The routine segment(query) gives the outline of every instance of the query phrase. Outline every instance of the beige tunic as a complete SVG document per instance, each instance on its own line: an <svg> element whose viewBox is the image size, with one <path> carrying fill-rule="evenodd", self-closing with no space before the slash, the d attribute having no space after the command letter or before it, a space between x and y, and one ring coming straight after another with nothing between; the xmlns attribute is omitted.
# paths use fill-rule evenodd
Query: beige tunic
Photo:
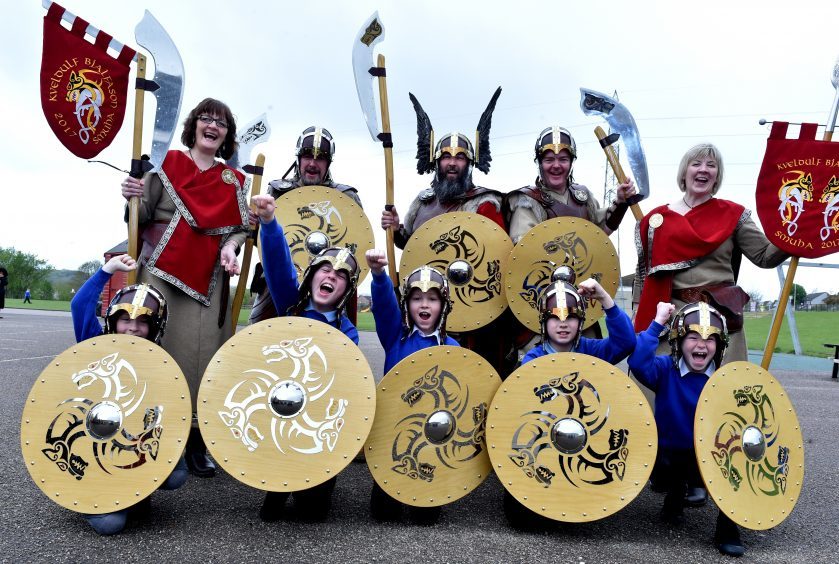
<svg viewBox="0 0 839 564"><path fill-rule="evenodd" d="M223 322L218 326L223 292L221 287L229 282L222 269L217 270L216 283L208 307L190 297L168 282L149 273L141 266L137 281L152 284L161 291L169 302L169 315L161 345L175 360L183 372L189 387L195 412L198 389L205 370L211 358L224 342L232 336L230 320L232 300L228 298ZM164 188L156 173L145 177L144 193L140 201L139 222L142 226L149 221L169 223L176 210L176 205ZM242 247L247 233L239 232L224 236L221 245L231 240L237 242L237 248ZM140 256L148 256L150 252L148 243L144 243L144 250Z"/></svg>
<svg viewBox="0 0 839 564"><path fill-rule="evenodd" d="M548 219L547 212L540 202L521 192L515 191L507 194L507 204L509 208L509 233L514 245L532 228ZM590 190L582 186L577 186L584 189L589 193L586 202L586 207L588 211L589 221L596 224L608 234L612 231L605 226L608 209L600 207L596 199ZM568 189L561 193L552 191L552 198L561 203L567 205L570 197Z"/></svg>

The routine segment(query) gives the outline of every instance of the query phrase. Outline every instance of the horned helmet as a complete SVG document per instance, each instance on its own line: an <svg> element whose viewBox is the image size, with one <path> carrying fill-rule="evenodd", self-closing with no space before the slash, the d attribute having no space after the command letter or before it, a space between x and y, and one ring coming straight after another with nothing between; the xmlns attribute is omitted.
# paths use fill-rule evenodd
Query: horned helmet
<svg viewBox="0 0 839 564"><path fill-rule="evenodd" d="M453 306L450 296L448 280L440 271L426 264L415 269L407 276L402 284L400 306L402 313L403 326L410 328L413 324L409 312L409 302L411 291L415 289L425 292L432 290L438 290L442 302L440 315L435 328L439 335L439 344L445 344L446 336L445 326L447 317Z"/></svg>
<svg viewBox="0 0 839 564"><path fill-rule="evenodd" d="M296 159L293 167L296 177L300 179L300 156L309 156L316 158L322 155L326 157L328 164L325 176L323 180L324 185L330 183L332 179L330 170L331 164L336 148L333 136L326 128L315 126L310 126L304 130L298 138L296 146L295 155Z"/></svg>
<svg viewBox="0 0 839 564"><path fill-rule="evenodd" d="M122 312L128 312L130 320L136 319L143 315L147 316L149 325L149 333L147 338L159 345L164 333L168 315L168 307L167 302L162 293L150 284L141 283L128 286L119 290L111 301L106 311L104 334L112 334L116 333L117 320Z"/></svg>
<svg viewBox="0 0 839 564"><path fill-rule="evenodd" d="M671 354L674 364L678 367L682 354L681 345L684 338L689 332L696 332L704 339L714 336L717 340L717 349L713 359L717 368L720 366L729 342L726 319L717 309L705 302L695 302L683 306L675 315L671 323L669 334L669 342L671 346Z"/></svg>
<svg viewBox="0 0 839 564"><path fill-rule="evenodd" d="M340 319L348 302L353 295L356 289L360 272L358 263L349 247L330 247L321 251L313 257L303 274L303 279L299 287L298 303L292 309L295 315L301 314L308 305L312 295L312 284L315 272L325 264L330 264L334 270L345 272L348 278L346 290L337 303L335 308L337 313L336 326L340 327Z"/></svg>
<svg viewBox="0 0 839 564"><path fill-rule="evenodd" d="M579 321L579 328L573 342L574 350L578 345L586 315L586 301L578 292L574 284L576 280L576 272L568 266L560 266L554 270L551 276L551 282L541 293L538 304L540 315L540 322L542 342L548 343L547 323L551 316L563 321L570 317L576 317Z"/></svg>

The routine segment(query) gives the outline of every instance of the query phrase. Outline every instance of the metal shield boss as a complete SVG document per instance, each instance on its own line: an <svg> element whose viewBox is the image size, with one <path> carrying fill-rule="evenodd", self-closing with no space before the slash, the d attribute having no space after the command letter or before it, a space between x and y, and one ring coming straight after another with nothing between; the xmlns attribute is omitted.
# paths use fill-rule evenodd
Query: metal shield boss
<svg viewBox="0 0 839 564"><path fill-rule="evenodd" d="M569 266L576 272L576 285L589 278L595 278L611 297L615 296L619 285L620 267L616 249L606 234L593 223L579 218L561 217L548 220L535 226L524 235L510 253L504 270L503 283L508 303L516 318L531 331L540 332L538 298L551 279L551 275L558 266ZM584 328L588 328L603 316L603 308L597 300L588 298Z"/></svg>
<svg viewBox="0 0 839 564"><path fill-rule="evenodd" d="M570 353L557 353L538 358L520 367L501 384L493 399L487 421L487 441L492 466L504 487L519 501L537 514L564 522L589 522L612 515L630 503L646 485L657 454L657 427L648 402L636 384L624 373L613 365L589 355Z"/></svg>
<svg viewBox="0 0 839 564"><path fill-rule="evenodd" d="M740 361L724 365L712 375L700 395L694 421L694 445L700 472L710 494L720 509L734 522L749 529L764 530L778 525L790 515L800 495L804 474L804 454L802 432L794 409L783 387L771 374L759 366L748 362Z"/></svg>
<svg viewBox="0 0 839 564"><path fill-rule="evenodd" d="M502 273L512 245L510 238L498 224L478 214L463 212L452 212L443 214L425 222L415 231L406 245L401 256L399 272L401 278L409 275L414 269L424 265L432 266L445 274L448 280L453 307L447 318L446 329L452 332L472 331L487 325L501 315L507 307L507 301L502 289Z"/></svg>
<svg viewBox="0 0 839 564"><path fill-rule="evenodd" d="M275 215L277 220L283 228L285 237L300 280L312 257L328 247L349 247L355 256L359 267L359 284L366 278L369 269L364 258L366 251L375 247L373 232L369 220L360 206L353 200L336 189L323 186L305 186L291 190L277 199Z"/></svg>
<svg viewBox="0 0 839 564"><path fill-rule="evenodd" d="M442 506L463 497L480 485L491 472L490 461L486 451L485 422L489 402L501 382L497 372L479 355L467 349L446 345L430 347L412 354L393 367L379 384L375 421L365 448L366 461L373 477L380 487L395 499L409 505L421 507Z"/></svg>
<svg viewBox="0 0 839 564"><path fill-rule="evenodd" d="M51 500L68 509L88 514L108 513L127 508L141 501L163 484L181 457L191 425L191 400L186 382L175 360L160 347L145 339L124 335L103 335L74 345L56 357L35 380L24 407L21 422L21 445L24 462L35 483Z"/></svg>
<svg viewBox="0 0 839 564"><path fill-rule="evenodd" d="M212 456L231 476L252 487L270 491L297 491L313 487L335 476L351 462L363 445L372 425L376 405L374 377L361 350L337 328L318 321L300 317L280 317L248 326L225 343L212 359L204 375L198 397L198 418L202 435Z"/></svg>

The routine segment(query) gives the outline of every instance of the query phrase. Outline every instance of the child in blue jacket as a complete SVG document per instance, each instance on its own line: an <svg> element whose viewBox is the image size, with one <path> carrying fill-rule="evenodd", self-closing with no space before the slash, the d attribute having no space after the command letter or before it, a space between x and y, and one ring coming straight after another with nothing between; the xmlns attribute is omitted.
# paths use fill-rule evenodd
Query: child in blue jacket
<svg viewBox="0 0 839 564"><path fill-rule="evenodd" d="M659 458L667 491L661 515L662 519L669 524L681 523L688 482L700 480L694 447L694 419L699 396L711 376L721 364L728 342L726 319L713 307L703 302L686 304L674 317L669 333L672 355L655 355L660 336L675 308L672 304L660 302L657 306L656 316L646 331L638 335L636 348L627 362L638 381L656 393L655 415L659 436ZM721 553L731 556L742 556L745 552L737 525L720 510L717 520L714 542Z"/></svg>
<svg viewBox="0 0 839 564"><path fill-rule="evenodd" d="M107 282L116 271L126 272L136 270L136 261L127 254L113 257L81 286L71 302L71 311L76 341L80 342L103 334L127 334L147 339L159 345L163 335L168 315L168 307L165 299L160 292L151 285L141 284L126 287L117 292L106 311L104 332L98 320L96 307L100 296ZM131 508L110 513L83 516L99 535L112 535L121 532L125 527L129 513L147 512L150 507L150 496ZM165 482L161 486L162 490L175 490L185 483L188 473L185 461L182 456L175 468Z"/></svg>
<svg viewBox="0 0 839 564"><path fill-rule="evenodd" d="M280 316L291 315L313 319L335 326L356 344L360 341L357 329L345 314L345 308L356 289L359 273L357 261L349 248L330 247L322 251L311 260L304 273L302 283L298 284L297 273L282 228L274 217L275 201L271 195L257 195L251 201L260 220L260 241L262 252L262 261L266 282L273 301ZM322 521L326 519L331 508L331 498L337 478L333 477L320 485L294 493L295 504L299 515L306 521ZM289 492L267 492L259 514L263 521L276 521L282 517Z"/></svg>
<svg viewBox="0 0 839 564"><path fill-rule="evenodd" d="M440 272L429 266L423 266L416 269L407 276L401 290L401 304L397 299L392 283L385 270L388 264L384 251L373 249L366 253L367 263L373 275L372 290L372 308L378 337L385 351L385 375L403 359L424 348L440 345L460 346L457 341L446 335L445 325L447 316L452 307L447 280ZM390 496L374 481L371 496L371 515L378 521L398 521L404 504ZM409 509L412 521L422 524L432 524L438 520L442 507L411 507Z"/></svg>

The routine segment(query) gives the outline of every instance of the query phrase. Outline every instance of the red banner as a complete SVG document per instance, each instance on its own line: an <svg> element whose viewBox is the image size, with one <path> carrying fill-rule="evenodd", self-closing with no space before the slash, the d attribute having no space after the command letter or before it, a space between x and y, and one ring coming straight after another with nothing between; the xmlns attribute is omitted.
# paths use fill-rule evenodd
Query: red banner
<svg viewBox="0 0 839 564"><path fill-rule="evenodd" d="M100 30L93 45L84 38L88 23L77 16L70 31L60 24L65 9L53 2L44 19L44 34L41 73L41 102L46 119L55 134L65 147L82 159L96 156L113 141L122 124L125 112L129 66L135 54L133 49L124 46L116 60L106 51L113 37Z"/></svg>
<svg viewBox="0 0 839 564"><path fill-rule="evenodd" d="M839 251L839 143L816 140L817 124L802 124L798 139L786 139L788 123L776 121L772 127L757 186L756 197L757 211L765 233L771 242L792 255L807 258L815 258Z"/></svg>

